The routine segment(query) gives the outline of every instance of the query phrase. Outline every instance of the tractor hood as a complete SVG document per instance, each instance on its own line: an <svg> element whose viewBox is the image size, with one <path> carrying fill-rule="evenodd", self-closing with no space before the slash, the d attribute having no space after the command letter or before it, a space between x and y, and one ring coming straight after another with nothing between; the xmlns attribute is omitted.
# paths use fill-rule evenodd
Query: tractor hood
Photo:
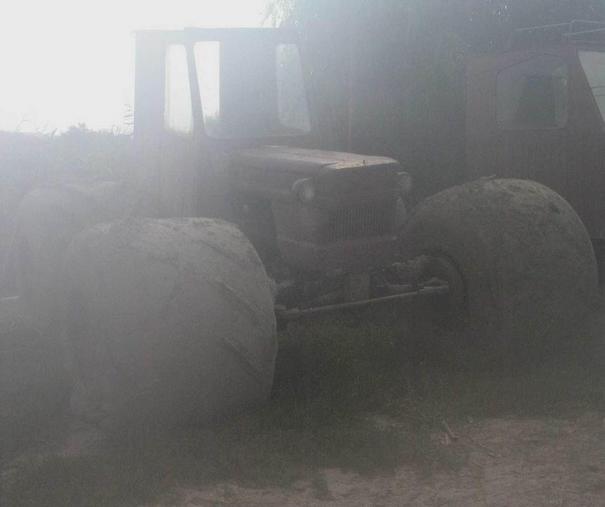
<svg viewBox="0 0 605 507"><path fill-rule="evenodd" d="M230 172L232 177L231 184L242 192L253 193L273 199L283 199L290 200L296 197L293 187L298 182L305 181L314 186L317 198L313 205L323 206L328 205L334 206L373 201L393 201L399 193L398 183L401 172L400 164L392 158L368 156L339 152L315 150L280 146L263 146L243 150L235 154Z"/></svg>
<svg viewBox="0 0 605 507"><path fill-rule="evenodd" d="M341 152L316 150L279 146L264 146L255 148L244 150L236 156L236 165L242 167L276 171L292 172L309 177L327 175L334 172L357 170L371 171L376 170L396 173L401 170L398 162L390 158L383 157L367 156Z"/></svg>

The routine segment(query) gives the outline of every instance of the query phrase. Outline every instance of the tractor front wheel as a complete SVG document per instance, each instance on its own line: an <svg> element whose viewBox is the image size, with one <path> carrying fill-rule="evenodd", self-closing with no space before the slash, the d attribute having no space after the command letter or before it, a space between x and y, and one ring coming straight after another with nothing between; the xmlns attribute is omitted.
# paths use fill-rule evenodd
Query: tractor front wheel
<svg viewBox="0 0 605 507"><path fill-rule="evenodd" d="M449 310L455 310L455 322L464 324L464 335L468 345L488 353L486 357L499 358L506 356L521 359L559 347L571 323L578 321L594 300L598 284L597 268L593 249L586 229L574 210L562 197L543 185L530 181L495 179L484 179L448 189L425 200L412 213L402 230L402 247L407 258L424 254L433 260L427 264L426 278L435 277L448 281L451 290Z"/></svg>

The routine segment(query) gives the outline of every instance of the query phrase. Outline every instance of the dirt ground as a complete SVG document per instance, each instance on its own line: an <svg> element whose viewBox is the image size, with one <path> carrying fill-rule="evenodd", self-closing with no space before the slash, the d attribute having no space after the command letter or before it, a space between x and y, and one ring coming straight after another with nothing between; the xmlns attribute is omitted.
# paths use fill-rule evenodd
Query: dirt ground
<svg viewBox="0 0 605 507"><path fill-rule="evenodd" d="M439 366L419 367L403 376L400 359L393 358L394 346L371 325L361 328L355 322L324 324L315 331L303 328L283 343L281 373L277 376L279 389L269 405L257 413L245 414L214 430L199 428L173 436L164 443L153 436L144 446L98 452L97 444L68 437L37 436L38 445L1 467L0 496L1 507L49 507L340 506L420 506L490 507L605 506L605 342L605 311L601 310L572 336L580 345L584 336L594 345L572 348L586 350L576 355L562 354L519 374L487 372L479 376ZM288 360L288 351L299 363Z"/></svg>
<svg viewBox="0 0 605 507"><path fill-rule="evenodd" d="M442 444L452 446L468 453L466 464L458 470L424 476L413 470L404 468L389 476L369 478L336 470L324 470L318 480L297 483L294 487L286 489L247 489L226 483L204 490L181 490L179 502L162 504L162 507L175 505L191 507L198 506L420 506L491 506L543 507L550 506L590 507L605 505L605 420L602 414L592 412L570 419L493 419L468 423L451 429L451 438L447 431L434 437L442 439Z"/></svg>

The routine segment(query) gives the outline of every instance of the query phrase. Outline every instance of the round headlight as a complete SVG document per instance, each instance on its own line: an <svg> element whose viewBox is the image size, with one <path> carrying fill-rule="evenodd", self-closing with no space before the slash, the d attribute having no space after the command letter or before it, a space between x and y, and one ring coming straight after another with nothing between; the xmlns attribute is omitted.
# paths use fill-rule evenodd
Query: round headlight
<svg viewBox="0 0 605 507"><path fill-rule="evenodd" d="M410 174L406 172L398 172L398 183L401 195L405 196L411 193L413 186L413 180Z"/></svg>
<svg viewBox="0 0 605 507"><path fill-rule="evenodd" d="M310 179L302 179L295 182L292 187L292 192L297 196L300 201L304 203L308 203L314 200L316 196L316 190L312 180Z"/></svg>

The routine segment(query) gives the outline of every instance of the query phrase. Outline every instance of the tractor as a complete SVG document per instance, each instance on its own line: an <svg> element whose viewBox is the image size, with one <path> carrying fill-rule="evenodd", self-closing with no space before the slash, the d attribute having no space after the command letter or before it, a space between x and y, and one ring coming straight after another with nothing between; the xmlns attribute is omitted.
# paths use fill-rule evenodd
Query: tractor
<svg viewBox="0 0 605 507"><path fill-rule="evenodd" d="M189 418L207 419L268 399L275 363L277 326L329 313L390 304L403 314L413 301L426 300L463 334L459 347L484 347L497 359L520 358L545 345L554 346L558 332L595 295L598 271L589 234L573 208L556 192L559 170L557 138L565 131L555 127L572 121L573 112L558 108L551 127L531 134L553 137L553 149L545 152L551 172L542 184L524 179L528 174L498 172L498 166L475 157L471 165L478 179L447 189L411 207L408 197L413 183L407 170L392 158L330 151L331 130L314 105L315 93L304 83L305 70L294 33L284 29L187 29L175 31L143 31L136 34L136 71L132 170L121 182L74 181L33 191L21 203L11 257L19 308L63 350L73 379L72 410L97 425L139 421L143 417L172 424ZM558 56L549 55L541 68L552 69L554 78L533 80L530 87L549 86L556 98L562 95L564 67L552 64ZM485 141L481 153L495 155L498 146ZM577 75L582 61L595 62L593 54L577 57ZM528 133L507 128L506 136ZM532 142L529 137L518 140L525 146ZM492 131L477 127L483 136ZM485 107L476 103L478 115Z"/></svg>

